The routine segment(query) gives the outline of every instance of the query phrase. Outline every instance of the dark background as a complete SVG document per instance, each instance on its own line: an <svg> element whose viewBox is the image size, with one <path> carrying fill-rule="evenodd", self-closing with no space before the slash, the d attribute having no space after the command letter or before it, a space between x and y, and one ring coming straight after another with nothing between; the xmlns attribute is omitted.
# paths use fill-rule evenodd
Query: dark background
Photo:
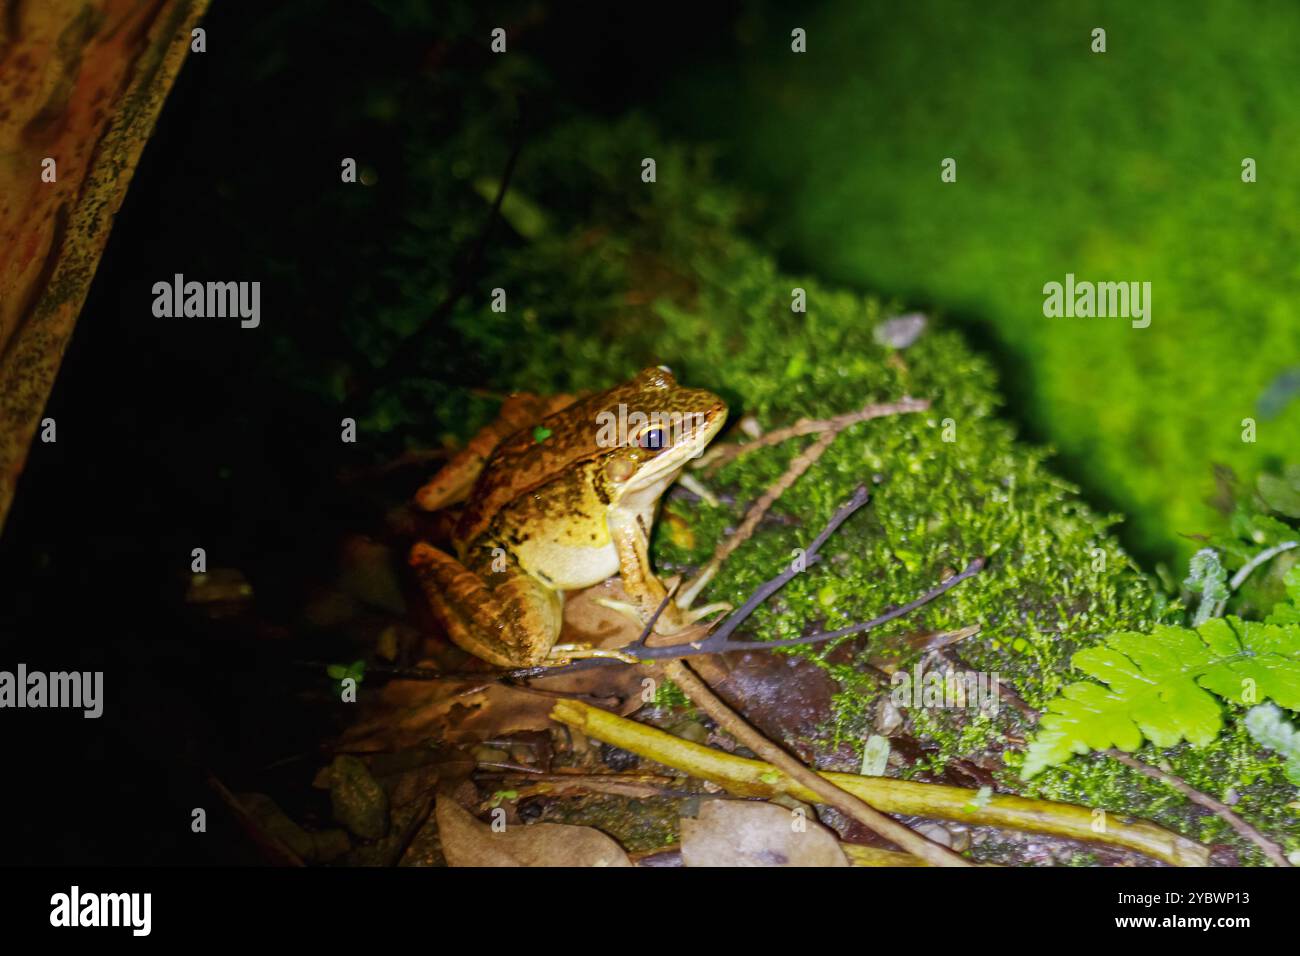
<svg viewBox="0 0 1300 956"><path fill-rule="evenodd" d="M387 235L408 210L400 172L407 152L393 125L358 123L356 105L375 90L396 90L399 100L425 97L431 117L454 123L450 103L476 81L492 25L525 22L561 89L522 91L523 122L542 122L558 97L609 115L656 94L665 75L716 49L736 4L694 5L688 32L663 7L554 5L539 17L537 5L434 5L423 30L419 3L398 18L359 3L216 4L206 19L208 53L189 55L131 185L46 410L57 421L58 443L34 445L0 544L0 667L104 672L105 715L89 721L78 712L14 710L4 713L4 863L203 863L255 861L204 778L210 770L233 790L265 790L310 778L317 746L339 726L319 675L294 664L304 652L291 641L239 640L227 629L198 623L182 602L193 547L205 547L210 567L239 567L254 586L260 613L273 622L295 605L297 585L329 570L328 540L364 516L330 479L346 454L373 461L393 449L338 442L338 407L281 376L276 347L324 361L349 350L337 310L383 263ZM263 326L243 331L235 320L159 319L152 315L152 285L179 272L196 279L261 280ZM338 191L339 159L361 153L385 173L383 195L343 217L321 197ZM473 383L474 357L451 340L440 342L449 374ZM208 810L208 835L190 833L191 810ZM482 42L446 41L448 35L482 37Z"/></svg>

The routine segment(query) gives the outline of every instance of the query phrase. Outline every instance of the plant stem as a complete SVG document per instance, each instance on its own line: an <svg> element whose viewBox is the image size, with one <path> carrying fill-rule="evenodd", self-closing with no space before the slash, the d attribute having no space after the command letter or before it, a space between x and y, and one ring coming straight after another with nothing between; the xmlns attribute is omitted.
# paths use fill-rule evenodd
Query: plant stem
<svg viewBox="0 0 1300 956"><path fill-rule="evenodd" d="M1238 590L1253 571L1260 566L1280 554L1300 546L1300 541L1287 541L1264 550L1248 561L1232 578L1228 584L1230 594ZM1219 618L1223 615L1226 604L1226 599L1217 603L1214 612L1214 616Z"/></svg>
<svg viewBox="0 0 1300 956"><path fill-rule="evenodd" d="M1081 806L996 794L983 801L973 789L843 773L818 774L883 812L1050 834L1066 838L1123 847L1177 866L1207 866L1210 858L1207 847L1149 822L1116 820L1112 814L1104 834L1093 831L1093 811ZM551 717L592 737L705 780L711 780L737 795L768 798L784 793L807 802L819 802L821 797L767 762L739 757L674 737L665 732L576 701L561 701L552 709Z"/></svg>

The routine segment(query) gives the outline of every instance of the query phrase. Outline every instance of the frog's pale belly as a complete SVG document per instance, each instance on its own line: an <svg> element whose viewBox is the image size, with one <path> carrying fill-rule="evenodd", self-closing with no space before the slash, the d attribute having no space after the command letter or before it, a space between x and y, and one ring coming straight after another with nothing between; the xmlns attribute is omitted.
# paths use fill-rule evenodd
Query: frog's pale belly
<svg viewBox="0 0 1300 956"><path fill-rule="evenodd" d="M646 530L652 526L659 496L674 476L669 476L660 487L630 503L631 507L610 508L591 487L590 471L578 494L541 494L518 504L511 514L513 527L528 527L536 530L510 535L510 549L519 565L529 574L556 590L576 590L592 586L620 574L621 565L610 522L620 516L637 522Z"/></svg>
<svg viewBox="0 0 1300 956"><path fill-rule="evenodd" d="M521 568L550 586L560 590L574 590L592 586L618 574L620 568L618 554L613 540L607 537L603 544L579 544L538 536L516 547L516 556Z"/></svg>

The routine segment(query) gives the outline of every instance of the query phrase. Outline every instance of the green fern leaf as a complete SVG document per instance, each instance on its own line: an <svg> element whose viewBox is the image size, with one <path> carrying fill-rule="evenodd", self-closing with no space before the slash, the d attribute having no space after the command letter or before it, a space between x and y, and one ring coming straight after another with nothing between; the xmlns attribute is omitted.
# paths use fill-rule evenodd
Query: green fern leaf
<svg viewBox="0 0 1300 956"><path fill-rule="evenodd" d="M1244 621L1232 617L1209 619L1195 630L1161 625L1150 634L1128 632L1112 635L1102 644L1079 651L1072 658L1072 665L1100 683L1082 681L1069 684L1049 705L1027 750L1021 775L1027 779L1078 754L1113 748L1133 752L1147 739L1159 747L1170 747L1184 740L1201 747L1211 742L1223 728L1222 698L1248 704L1270 699L1287 709L1300 709L1300 627Z"/></svg>

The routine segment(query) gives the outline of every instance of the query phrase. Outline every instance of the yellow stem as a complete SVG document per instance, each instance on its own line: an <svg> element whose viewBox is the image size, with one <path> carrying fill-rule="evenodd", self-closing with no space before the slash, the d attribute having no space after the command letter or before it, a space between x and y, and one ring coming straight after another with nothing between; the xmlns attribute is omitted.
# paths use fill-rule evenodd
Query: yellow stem
<svg viewBox="0 0 1300 956"><path fill-rule="evenodd" d="M843 773L820 774L882 812L1029 831L1128 848L1176 866L1207 866L1210 858L1207 847L1149 822L1124 818L1112 812L1098 819L1093 810L1076 805L996 794L981 802L973 789ZM574 700L559 700L551 713L552 718L594 738L718 784L741 796L770 797L784 793L806 802L819 802L819 797L764 761L742 758L677 738L656 728L632 721Z"/></svg>

